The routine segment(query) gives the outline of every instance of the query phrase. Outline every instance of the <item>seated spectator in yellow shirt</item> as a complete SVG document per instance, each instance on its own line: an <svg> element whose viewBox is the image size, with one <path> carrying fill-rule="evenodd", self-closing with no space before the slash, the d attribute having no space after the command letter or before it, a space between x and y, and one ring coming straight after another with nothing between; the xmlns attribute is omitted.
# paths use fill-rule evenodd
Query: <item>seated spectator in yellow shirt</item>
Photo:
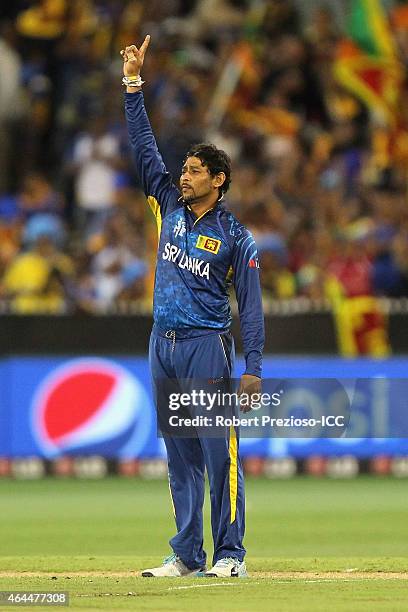
<svg viewBox="0 0 408 612"><path fill-rule="evenodd" d="M6 270L1 285L0 293L9 301L11 311L18 314L60 314L66 311L67 305L67 284L73 272L73 265L69 257L60 252L50 236L42 235L36 239L33 247L25 253L17 255Z"/></svg>

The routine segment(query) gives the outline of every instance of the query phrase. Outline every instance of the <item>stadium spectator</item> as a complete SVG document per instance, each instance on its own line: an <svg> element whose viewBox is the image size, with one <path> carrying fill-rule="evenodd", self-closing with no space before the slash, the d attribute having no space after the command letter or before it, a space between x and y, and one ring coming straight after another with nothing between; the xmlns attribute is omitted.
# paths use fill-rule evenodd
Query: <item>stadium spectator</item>
<svg viewBox="0 0 408 612"><path fill-rule="evenodd" d="M115 189L117 184L118 172L123 166L120 154L120 144L118 136L108 128L105 120L101 115L91 120L88 130L78 136L74 145L71 171L75 174L75 190L79 227L83 227L88 230L103 223L111 212L114 206Z"/></svg>
<svg viewBox="0 0 408 612"><path fill-rule="evenodd" d="M59 216L63 217L64 207L64 200L63 195L55 190L44 174L38 172L34 172L24 176L22 187L20 192L17 196L17 201L20 214L26 220L30 219L34 215L47 213L51 215Z"/></svg>
<svg viewBox="0 0 408 612"><path fill-rule="evenodd" d="M10 187L10 176L13 172L12 167L12 162L14 161L13 148L13 137L16 122L23 113L23 103L20 86L22 67L22 61L16 49L16 39L14 31L9 22L0 23L0 122L0 194L8 191Z"/></svg>
<svg viewBox="0 0 408 612"><path fill-rule="evenodd" d="M139 255L139 245L137 239L130 230L124 215L116 214L109 219L105 228L105 244L94 256L91 261L91 268L93 275L94 308L100 312L105 312L119 300L123 301L125 295L135 298L141 297L144 292L144 279L147 273L147 266Z"/></svg>
<svg viewBox="0 0 408 612"><path fill-rule="evenodd" d="M68 300L67 292L71 276L73 272L73 267L71 259L59 250L55 241L55 228L51 222L47 228L43 227L41 232L28 232L27 241L35 240L26 252L17 255L10 263L5 272L0 288L1 295L9 301L12 312L19 314L61 314L65 312Z"/></svg>

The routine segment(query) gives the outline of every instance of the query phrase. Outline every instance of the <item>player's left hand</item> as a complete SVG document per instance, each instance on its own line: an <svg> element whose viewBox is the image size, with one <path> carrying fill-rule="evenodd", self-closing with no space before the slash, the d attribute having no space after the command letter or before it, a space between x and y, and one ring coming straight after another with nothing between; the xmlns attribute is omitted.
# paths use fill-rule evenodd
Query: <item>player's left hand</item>
<svg viewBox="0 0 408 612"><path fill-rule="evenodd" d="M239 385L238 395L247 394L249 397L249 402L245 403L240 406L240 410L245 413L251 411L251 398L253 394L257 394L261 393L261 379L256 376L247 374L243 374L240 381L240 387ZM257 401L260 400L258 396Z"/></svg>

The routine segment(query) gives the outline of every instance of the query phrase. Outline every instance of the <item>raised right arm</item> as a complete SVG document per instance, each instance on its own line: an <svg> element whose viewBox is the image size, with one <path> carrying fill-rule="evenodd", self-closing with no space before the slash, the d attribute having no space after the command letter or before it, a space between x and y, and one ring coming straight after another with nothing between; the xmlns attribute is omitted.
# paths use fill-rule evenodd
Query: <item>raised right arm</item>
<svg viewBox="0 0 408 612"><path fill-rule="evenodd" d="M159 225L162 218L177 207L180 193L173 183L171 176L166 169L158 148L145 108L143 94L140 86L132 87L127 85L127 92L125 96L125 110L132 155L142 187ZM124 76L134 80L140 79L140 72L144 60L144 56L151 39L148 35L139 50L134 44L121 52L124 60Z"/></svg>
<svg viewBox="0 0 408 612"><path fill-rule="evenodd" d="M174 186L171 176L167 170L158 149L156 141L145 109L142 91L125 94L125 110L132 155L143 190L152 206L151 198L155 199L161 210L161 216L164 217L177 202L180 195L178 189Z"/></svg>

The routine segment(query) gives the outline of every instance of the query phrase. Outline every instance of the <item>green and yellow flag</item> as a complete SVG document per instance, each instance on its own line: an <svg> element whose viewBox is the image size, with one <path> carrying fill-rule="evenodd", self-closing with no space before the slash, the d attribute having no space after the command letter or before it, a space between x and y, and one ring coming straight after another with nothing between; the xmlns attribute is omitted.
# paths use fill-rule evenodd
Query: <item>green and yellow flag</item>
<svg viewBox="0 0 408 612"><path fill-rule="evenodd" d="M397 55L395 44L386 14L380 0L351 0L351 11L347 31L349 38L345 39L339 43L334 67L336 79L346 88L353 93L371 109L381 113L389 125L395 124L399 95L403 73Z"/></svg>

